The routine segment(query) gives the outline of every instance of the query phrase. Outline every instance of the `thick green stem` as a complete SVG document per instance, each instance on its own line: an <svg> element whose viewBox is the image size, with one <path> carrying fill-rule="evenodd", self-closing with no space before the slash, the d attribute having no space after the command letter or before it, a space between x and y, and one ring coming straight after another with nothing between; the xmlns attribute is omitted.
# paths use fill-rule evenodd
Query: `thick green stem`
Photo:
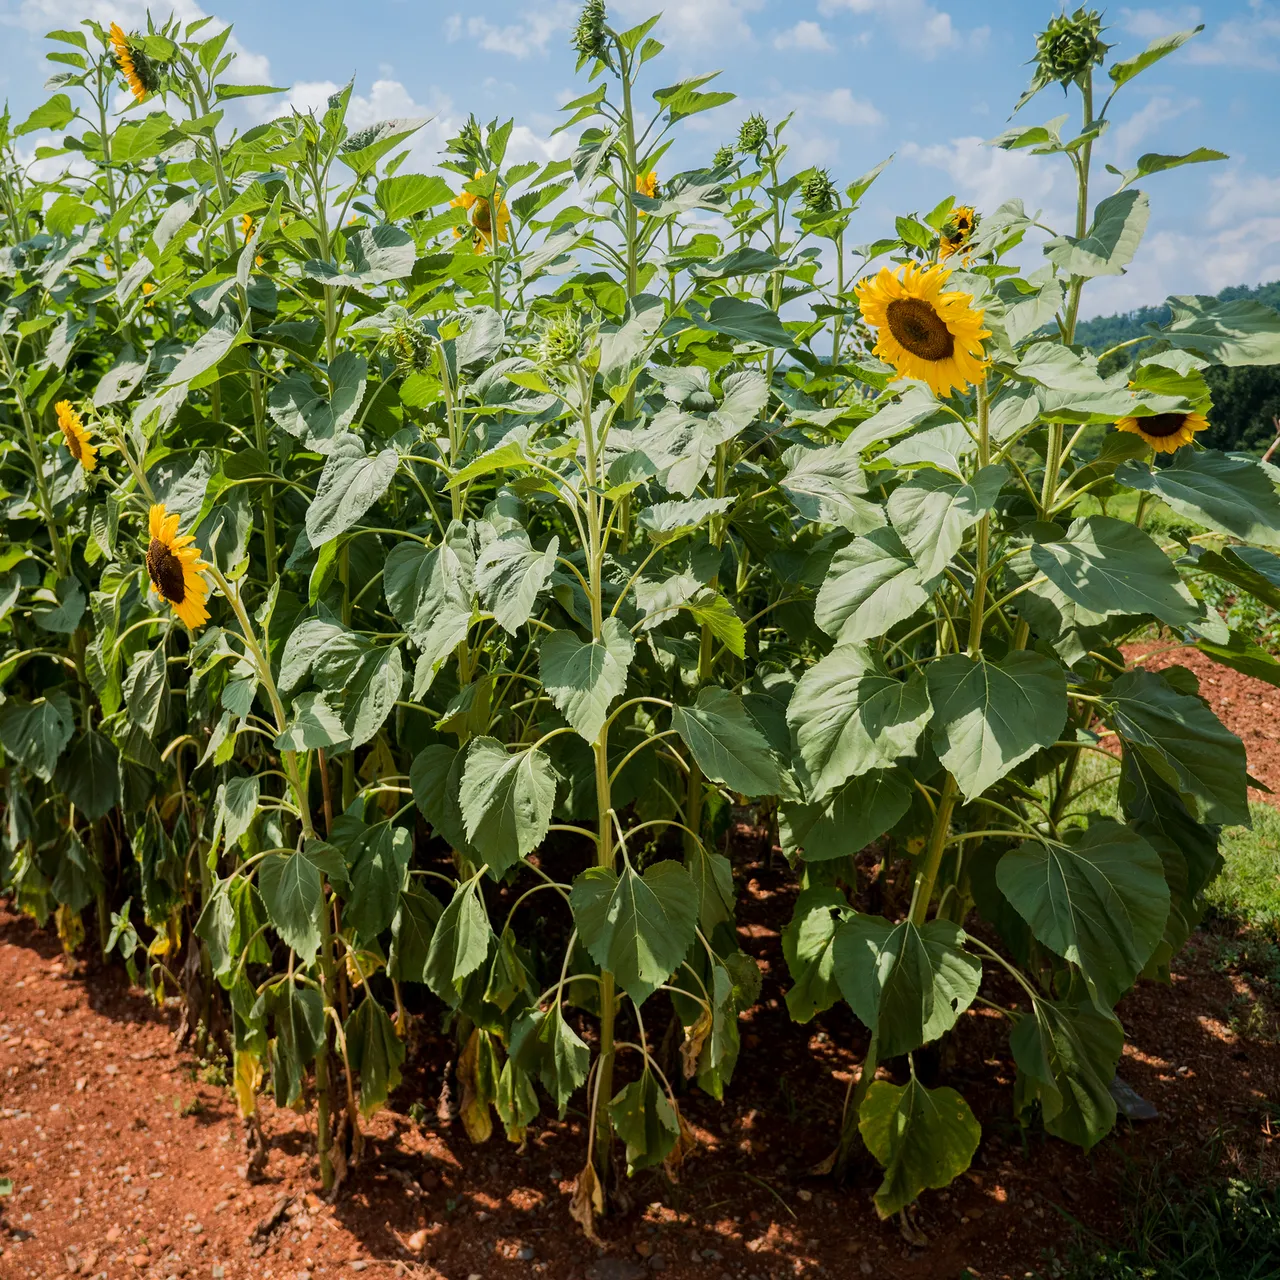
<svg viewBox="0 0 1280 1280"><path fill-rule="evenodd" d="M918 927L925 923L946 845L951 816L958 798L958 789L954 777L947 772L929 839L916 879L910 916L911 922Z"/></svg>
<svg viewBox="0 0 1280 1280"><path fill-rule="evenodd" d="M980 650L983 625L989 564L990 528L990 512L985 512L978 522L976 537L975 575L972 596L968 649L970 656L977 656ZM977 387L978 461L980 468L990 464L989 401L985 378Z"/></svg>

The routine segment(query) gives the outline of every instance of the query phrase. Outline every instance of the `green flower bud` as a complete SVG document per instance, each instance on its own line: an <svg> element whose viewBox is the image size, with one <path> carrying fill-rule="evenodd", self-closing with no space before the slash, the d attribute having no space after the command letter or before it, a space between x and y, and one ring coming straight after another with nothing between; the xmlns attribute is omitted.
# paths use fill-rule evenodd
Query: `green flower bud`
<svg viewBox="0 0 1280 1280"><path fill-rule="evenodd" d="M432 366L432 345L429 337L414 320L406 314L395 319L382 340L394 359L400 373L404 376L426 371Z"/></svg>
<svg viewBox="0 0 1280 1280"><path fill-rule="evenodd" d="M1061 14L1053 18L1044 31L1037 36L1036 60L1040 79L1045 83L1056 81L1064 85L1083 76L1091 66L1102 64L1108 46L1100 41L1101 17L1099 13L1078 8L1073 15Z"/></svg>
<svg viewBox="0 0 1280 1280"><path fill-rule="evenodd" d="M836 189L826 169L817 169L804 181L801 191L802 204L808 213L819 214L830 212L835 206L837 195Z"/></svg>
<svg viewBox="0 0 1280 1280"><path fill-rule="evenodd" d="M768 123L762 115L757 113L748 118L740 127L737 146L740 152L749 153L758 153L768 140Z"/></svg>
<svg viewBox="0 0 1280 1280"><path fill-rule="evenodd" d="M574 30L571 43L581 60L607 58L607 51L605 30L606 10L604 0L586 0Z"/></svg>
<svg viewBox="0 0 1280 1280"><path fill-rule="evenodd" d="M570 362L578 357L582 349L583 331L579 317L574 312L564 312L547 323L542 331L535 355L536 362L545 369L554 369Z"/></svg>
<svg viewBox="0 0 1280 1280"><path fill-rule="evenodd" d="M735 158L735 152L733 148L729 146L721 146L715 153L713 160L713 167L718 168L726 168L733 165Z"/></svg>

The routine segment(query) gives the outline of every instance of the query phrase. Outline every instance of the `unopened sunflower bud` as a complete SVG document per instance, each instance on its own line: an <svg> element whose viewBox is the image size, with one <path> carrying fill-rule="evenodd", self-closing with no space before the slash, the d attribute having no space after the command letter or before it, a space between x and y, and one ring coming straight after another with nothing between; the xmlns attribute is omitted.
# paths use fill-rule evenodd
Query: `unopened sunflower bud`
<svg viewBox="0 0 1280 1280"><path fill-rule="evenodd" d="M417 323L406 316L395 321L387 332L385 343L402 375L406 376L425 371L430 368L432 357L432 348L430 339Z"/></svg>
<svg viewBox="0 0 1280 1280"><path fill-rule="evenodd" d="M836 189L827 170L818 168L804 182L801 191L802 202L806 211L812 214L820 214L830 212L836 204Z"/></svg>
<svg viewBox="0 0 1280 1280"><path fill-rule="evenodd" d="M738 139L738 151L746 153L757 153L764 146L768 139L768 122L761 114L756 113L743 122L740 127Z"/></svg>
<svg viewBox="0 0 1280 1280"><path fill-rule="evenodd" d="M733 148L729 146L721 146L715 153L713 160L713 166L716 168L726 168L733 165L735 158L735 152Z"/></svg>
<svg viewBox="0 0 1280 1280"><path fill-rule="evenodd" d="M1056 81L1065 85L1083 76L1091 66L1101 64L1108 46L1100 41L1101 14L1079 8L1071 15L1061 14L1053 18L1043 32L1037 36L1037 50L1035 59L1042 82Z"/></svg>
<svg viewBox="0 0 1280 1280"><path fill-rule="evenodd" d="M572 46L581 59L605 59L607 55L607 47L605 30L606 8L603 0L587 0L582 9L572 37Z"/></svg>
<svg viewBox="0 0 1280 1280"><path fill-rule="evenodd" d="M582 349L583 335L581 323L577 315L571 312L564 312L550 321L543 330L535 354L536 362L545 369L554 369L569 363L578 357Z"/></svg>

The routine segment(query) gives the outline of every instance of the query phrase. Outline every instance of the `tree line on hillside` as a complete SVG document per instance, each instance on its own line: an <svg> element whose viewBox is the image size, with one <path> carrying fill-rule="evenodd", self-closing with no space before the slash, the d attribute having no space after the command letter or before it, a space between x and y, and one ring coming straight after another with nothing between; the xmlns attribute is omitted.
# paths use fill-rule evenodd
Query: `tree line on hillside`
<svg viewBox="0 0 1280 1280"><path fill-rule="evenodd" d="M1213 396L1209 430L1199 438L1212 449L1264 452L1276 437L1275 419L1280 416L1280 369L1264 366L1236 367L1212 366L1204 372ZM1150 325L1163 326L1170 322L1170 308L1163 304L1081 321L1076 330L1077 341L1092 352L1103 352L1147 332ZM1243 285L1229 286L1216 295L1219 301L1251 299L1273 307L1280 305L1280 280L1252 287ZM1132 348L1109 356L1102 364L1102 373L1112 373L1129 362Z"/></svg>

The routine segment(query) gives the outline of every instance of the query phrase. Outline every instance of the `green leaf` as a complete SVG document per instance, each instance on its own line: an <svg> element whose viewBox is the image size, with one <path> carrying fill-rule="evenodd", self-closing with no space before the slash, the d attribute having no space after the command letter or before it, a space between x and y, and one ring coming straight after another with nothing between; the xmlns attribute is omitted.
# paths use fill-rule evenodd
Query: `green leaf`
<svg viewBox="0 0 1280 1280"><path fill-rule="evenodd" d="M320 992L314 988L295 986L292 979L286 978L278 988L269 988L264 1002L273 1019L274 1039L271 1046L272 1080L277 1105L290 1106L301 1097L303 1072L315 1057L327 1034L324 1000Z"/></svg>
<svg viewBox="0 0 1280 1280"><path fill-rule="evenodd" d="M216 98L219 102L243 97L268 95L287 92L287 87L279 87L264 85L217 84L215 88Z"/></svg>
<svg viewBox="0 0 1280 1280"><path fill-rule="evenodd" d="M1218 531L1252 542L1274 547L1280 546L1280 499L1265 471L1254 462L1215 451L1181 448L1166 465L1153 469L1148 463L1132 460L1122 463L1115 471L1116 482L1129 488L1150 492L1163 499L1176 513Z"/></svg>
<svg viewBox="0 0 1280 1280"><path fill-rule="evenodd" d="M24 122L14 128L13 132L15 137L42 130L46 130L56 132L66 127L76 115L69 96L63 93L59 93L52 96L49 100L33 110Z"/></svg>
<svg viewBox="0 0 1280 1280"><path fill-rule="evenodd" d="M1252 299L1221 300L1205 295L1181 295L1168 298L1173 320L1157 334L1175 348L1199 352L1212 363L1231 366L1280 364L1280 316L1275 309Z"/></svg>
<svg viewBox="0 0 1280 1280"><path fill-rule="evenodd" d="M1152 769L1179 795L1189 812L1201 822L1228 824L1249 822L1245 749L1240 739L1226 728L1200 697L1178 691L1162 674L1136 669L1116 679L1108 696L1112 706L1111 722L1128 749L1138 752Z"/></svg>
<svg viewBox="0 0 1280 1280"><path fill-rule="evenodd" d="M1208 571L1250 593L1273 609L1280 610L1280 557L1260 548L1245 546L1224 546L1219 553L1200 547L1193 548L1195 568Z"/></svg>
<svg viewBox="0 0 1280 1280"><path fill-rule="evenodd" d="M1131 58L1114 62L1107 71L1117 89L1153 64L1174 51L1204 29L1204 23L1195 27L1161 36L1151 42L1143 52Z"/></svg>
<svg viewBox="0 0 1280 1280"><path fill-rule="evenodd" d="M368 994L348 1017L344 1029L350 1067L359 1077L359 1106L362 1115L367 1119L385 1104L389 1095L400 1084L402 1067L406 1054L405 1046L396 1033L390 1018L380 1003Z"/></svg>
<svg viewBox="0 0 1280 1280"><path fill-rule="evenodd" d="M929 694L922 676L914 673L904 681L891 674L863 645L842 644L804 673L793 694L786 713L796 747L807 774L807 789L811 799L821 799L848 779L876 769L890 768L899 758L912 752L930 716Z"/></svg>
<svg viewBox="0 0 1280 1280"><path fill-rule="evenodd" d="M486 545L476 563L475 578L481 601L507 633L514 635L532 616L538 597L545 588L554 570L559 548L559 538L553 536L544 551L534 549L525 530L517 529L501 534Z"/></svg>
<svg viewBox="0 0 1280 1280"><path fill-rule="evenodd" d="M668 1097L647 1066L640 1077L623 1088L609 1103L608 1110L615 1131L626 1145L627 1169L629 1176L644 1169L661 1165L673 1149L680 1136L679 1118Z"/></svg>
<svg viewBox="0 0 1280 1280"><path fill-rule="evenodd" d="M67 693L59 688L31 703L14 695L0 709L0 744L11 760L46 783L51 780L58 760L71 738L74 725L74 715Z"/></svg>
<svg viewBox="0 0 1280 1280"><path fill-rule="evenodd" d="M705 310L697 301L687 303L687 310L699 328L724 335L744 342L777 348L790 348L794 343L774 310L757 303L722 295L713 300L709 310Z"/></svg>
<svg viewBox="0 0 1280 1280"><path fill-rule="evenodd" d="M555 1100L562 1120L565 1114L568 1101L587 1079L590 1057L590 1049L565 1021L561 1005L557 1001L544 1013L539 1010L530 1010L517 1021L512 1030L510 1044L510 1057L523 1070L537 1074L547 1091Z"/></svg>
<svg viewBox="0 0 1280 1280"><path fill-rule="evenodd" d="M169 701L169 691L165 647L161 645L154 649L142 652L131 662L123 687L129 719L148 736L154 736L167 717Z"/></svg>
<svg viewBox="0 0 1280 1280"><path fill-rule="evenodd" d="M1093 225L1083 239L1065 235L1048 240L1043 247L1047 257L1067 274L1085 278L1120 274L1133 259L1149 220L1149 203L1146 194L1130 188L1103 199L1095 207Z"/></svg>
<svg viewBox="0 0 1280 1280"><path fill-rule="evenodd" d="M867 1148L885 1170L885 1178L873 1196L876 1209L882 1220L902 1210L924 1190L945 1188L968 1167L981 1139L981 1128L963 1097L951 1088L926 1089L913 1077L901 1087L885 1081L872 1082L859 1112L859 1131Z"/></svg>
<svg viewBox="0 0 1280 1280"><path fill-rule="evenodd" d="M302 441L307 448L323 453L330 452L334 439L349 427L359 410L365 394L367 378L367 363L364 356L344 350L330 362L328 373L331 387L317 391L311 377L301 372L291 373L274 385L268 398L268 408L273 421L290 435Z"/></svg>
<svg viewBox="0 0 1280 1280"><path fill-rule="evenodd" d="M453 848L467 852L470 847L465 834L465 826L458 800L464 753L445 744L434 744L423 749L414 759L410 768L410 781L416 804L437 835Z"/></svg>
<svg viewBox="0 0 1280 1280"><path fill-rule="evenodd" d="M496 879L540 845L550 824L556 789L556 775L548 755L533 746L512 753L493 737L479 737L470 742L458 797L468 840L472 842Z"/></svg>
<svg viewBox="0 0 1280 1280"><path fill-rule="evenodd" d="M90 821L102 818L119 803L119 753L112 742L94 730L85 730L70 752L60 762L57 770L58 784L81 815Z"/></svg>
<svg viewBox="0 0 1280 1280"><path fill-rule="evenodd" d="M726 511L733 501L728 498L719 498L657 503L641 511L637 517L637 525L646 532L655 543L662 544L672 541L694 530L715 515Z"/></svg>
<svg viewBox="0 0 1280 1280"><path fill-rule="evenodd" d="M841 644L881 637L897 624L914 615L927 601L937 580L926 580L896 532L885 527L858 538L835 553L817 598L814 618L819 626Z"/></svg>
<svg viewBox="0 0 1280 1280"><path fill-rule="evenodd" d="M1032 997L1032 1013L1019 1013L1010 1034L1010 1045L1019 1074L1015 1088L1015 1111L1020 1114L1037 1099L1047 1132L1089 1150L1114 1127L1117 1111L1110 1089L1123 1048L1124 1031L1117 1019L1099 1012L1086 1002L1075 1006Z"/></svg>
<svg viewBox="0 0 1280 1280"><path fill-rule="evenodd" d="M627 862L620 876L608 867L591 867L576 878L569 901L579 935L589 954L602 969L613 972L620 987L639 1005L678 968L694 940L697 923L698 901L692 880L685 868L672 860L651 864L641 876Z"/></svg>
<svg viewBox="0 0 1280 1280"><path fill-rule="evenodd" d="M1170 896L1159 855L1136 831L1108 819L1095 820L1086 831L1068 831L1070 843L1029 841L1002 856L996 871L997 885L1043 945L1078 966L1098 1008L1108 1011L1133 984L1161 940L1169 910Z"/></svg>
<svg viewBox="0 0 1280 1280"><path fill-rule="evenodd" d="M1036 567L1066 596L1089 611L1103 615L1150 613L1173 626L1193 621L1200 613L1200 607L1187 590L1172 562L1150 536L1132 524L1100 515L1075 520L1062 541L1034 543L1029 552Z"/></svg>
<svg viewBox="0 0 1280 1280"><path fill-rule="evenodd" d="M780 785L777 764L766 740L746 710L739 696L717 686L708 686L700 690L695 705L676 706L672 712L672 725L686 745L706 777L744 795L758 796L776 793Z"/></svg>
<svg viewBox="0 0 1280 1280"><path fill-rule="evenodd" d="M414 239L399 227L384 223L370 228L344 228L343 233L346 244L346 261L339 267L314 259L304 263L302 276L330 286L350 286L359 289L406 277L412 273L416 259Z"/></svg>
<svg viewBox="0 0 1280 1280"><path fill-rule="evenodd" d="M965 932L950 921L935 919L918 928L910 920L894 925L878 916L855 913L839 925L834 942L834 976L846 1000L862 1022L878 1036L879 1055L885 1059L907 1053L945 1034L973 1001L982 979L982 962L964 950Z"/></svg>
<svg viewBox="0 0 1280 1280"><path fill-rule="evenodd" d="M310 963L319 949L321 937L319 916L322 900L322 884L320 870L301 850L288 855L274 853L267 855L260 865L258 876L259 889L270 920L283 941L306 963Z"/></svg>
<svg viewBox="0 0 1280 1280"><path fill-rule="evenodd" d="M554 631L542 640L539 651L539 674L544 688L572 726L587 742L594 743L598 737L612 703L624 690L635 647L629 630L614 616L604 620L601 639L584 642L573 632L565 630Z"/></svg>
<svg viewBox="0 0 1280 1280"><path fill-rule="evenodd" d="M415 699L423 695L439 669L467 635L473 614L476 567L469 534L460 521L450 524L440 545L430 549L415 541L399 543L388 556L384 567L383 586L392 613L422 652L414 692Z"/></svg>
<svg viewBox="0 0 1280 1280"><path fill-rule="evenodd" d="M240 841L248 833L258 809L259 799L259 779L256 774L246 777L232 777L219 787L217 795L219 815L228 849Z"/></svg>
<svg viewBox="0 0 1280 1280"><path fill-rule="evenodd" d="M400 894L396 912L392 922L392 939L388 957L387 975L398 982L426 982L427 960L435 928L443 912L443 906L435 896L421 889L411 888Z"/></svg>
<svg viewBox="0 0 1280 1280"><path fill-rule="evenodd" d="M1003 465L997 464L980 469L968 484L942 472L926 469L919 471L890 494L886 505L889 517L902 542L911 553L924 579L934 578L946 568L964 541L964 535L994 504L1009 473Z"/></svg>
<svg viewBox="0 0 1280 1280"><path fill-rule="evenodd" d="M682 607L688 611L698 625L702 626L731 653L741 659L745 658L746 629L744 623L728 600L718 592L711 590L699 591L693 598L682 603Z"/></svg>
<svg viewBox="0 0 1280 1280"><path fill-rule="evenodd" d="M362 943L372 943L382 931L390 926L400 905L400 897L412 852L412 837L410 831L384 820L363 832L350 853L350 891L344 891L343 925L353 927Z"/></svg>
<svg viewBox="0 0 1280 1280"><path fill-rule="evenodd" d="M76 630L85 611L85 593L77 579L72 576L58 580L55 593L57 603L53 607L32 609L32 620L44 630L55 634L70 635Z"/></svg>
<svg viewBox="0 0 1280 1280"><path fill-rule="evenodd" d="M478 877L457 886L451 899L442 912L431 939L425 966L425 980L432 992L452 1007L456 1007L466 979L484 964L493 935L478 887Z"/></svg>
<svg viewBox="0 0 1280 1280"><path fill-rule="evenodd" d="M58 867L51 886L51 892L58 903L66 905L72 912L78 913L88 906L103 888L103 877L100 869L78 835L72 831L58 861Z"/></svg>
<svg viewBox="0 0 1280 1280"><path fill-rule="evenodd" d="M398 467L398 455L394 449L388 448L373 456L367 455L359 438L351 433L335 437L318 483L316 493L306 513L306 531L312 547L317 548L354 526L387 489Z"/></svg>
<svg viewBox="0 0 1280 1280"><path fill-rule="evenodd" d="M1122 171L1108 165L1108 169L1122 178L1121 189L1146 176L1188 164L1218 161L1228 159L1227 153L1204 147L1199 147L1188 153L1179 155L1156 153L1145 153L1141 155L1135 167Z"/></svg>
<svg viewBox="0 0 1280 1280"><path fill-rule="evenodd" d="M379 181L375 190L375 197L388 223L398 222L441 204L448 204L455 195L449 185L440 175L399 174Z"/></svg>
<svg viewBox="0 0 1280 1280"><path fill-rule="evenodd" d="M875 769L849 779L838 787L823 801L816 803L783 802L779 809L779 834L783 851L790 857L800 852L807 862L829 861L854 856L895 824L909 810L914 790L905 769Z"/></svg>
<svg viewBox="0 0 1280 1280"><path fill-rule="evenodd" d="M839 921L838 913L843 912L848 904L840 890L830 887L814 887L802 890L796 900L792 920L782 929L782 947L793 984L785 998L792 1020L805 1023L835 1004L842 994L836 981L833 948Z"/></svg>
<svg viewBox="0 0 1280 1280"><path fill-rule="evenodd" d="M1063 668L1045 656L1026 650L1014 650L1000 662L955 653L928 664L928 689L933 702L932 741L942 763L950 770L966 799L973 799L1040 748L1047 747L1059 738L1067 717L1067 686Z"/></svg>
<svg viewBox="0 0 1280 1280"><path fill-rule="evenodd" d="M886 524L883 509L867 498L867 481L856 457L838 444L819 449L812 449L796 446L788 450L783 459L788 471L780 486L795 508L805 520L817 523L838 525L858 534L868 533Z"/></svg>
<svg viewBox="0 0 1280 1280"><path fill-rule="evenodd" d="M1279 687L1280 683L1280 663L1272 654L1249 639L1237 630L1231 630L1225 644L1201 638L1197 642L1197 648L1219 664Z"/></svg>

